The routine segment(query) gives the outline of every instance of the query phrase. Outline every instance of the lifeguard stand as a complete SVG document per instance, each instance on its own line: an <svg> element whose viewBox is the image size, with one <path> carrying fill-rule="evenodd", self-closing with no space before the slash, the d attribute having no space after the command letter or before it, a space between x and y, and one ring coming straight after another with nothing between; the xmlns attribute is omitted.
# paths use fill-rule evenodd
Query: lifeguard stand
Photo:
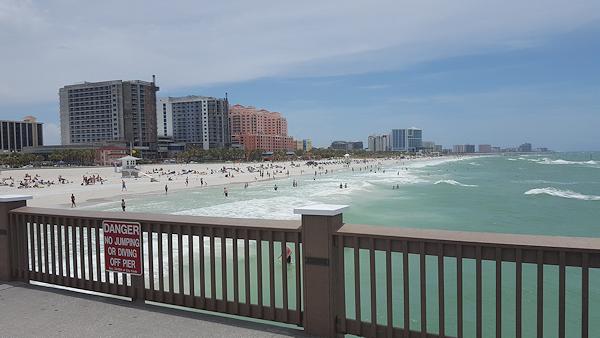
<svg viewBox="0 0 600 338"><path fill-rule="evenodd" d="M136 163L138 159L138 158L131 156L126 156L118 160L122 161L122 165L121 169L122 177L138 177L139 171L136 167Z"/></svg>

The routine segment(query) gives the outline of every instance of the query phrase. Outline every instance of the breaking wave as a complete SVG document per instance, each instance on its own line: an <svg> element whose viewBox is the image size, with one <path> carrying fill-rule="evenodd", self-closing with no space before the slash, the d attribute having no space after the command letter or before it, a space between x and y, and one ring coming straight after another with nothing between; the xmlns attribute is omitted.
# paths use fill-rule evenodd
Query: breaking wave
<svg viewBox="0 0 600 338"><path fill-rule="evenodd" d="M546 194L552 196L566 198L584 200L600 200L600 196L589 195L585 195L568 190L563 190L550 187L546 188L531 189L523 194L527 195L531 195Z"/></svg>
<svg viewBox="0 0 600 338"><path fill-rule="evenodd" d="M440 180L433 183L436 184L444 183L446 184L462 186L467 187L478 187L478 185L469 185L463 184L453 180Z"/></svg>

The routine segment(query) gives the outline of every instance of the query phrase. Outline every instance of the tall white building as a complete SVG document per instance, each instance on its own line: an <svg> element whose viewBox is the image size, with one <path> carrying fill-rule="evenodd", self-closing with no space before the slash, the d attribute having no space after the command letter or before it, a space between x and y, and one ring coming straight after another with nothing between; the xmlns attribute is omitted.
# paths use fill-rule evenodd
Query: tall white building
<svg viewBox="0 0 600 338"><path fill-rule="evenodd" d="M156 93L159 89L154 82L147 82L138 80L130 81L115 80L102 82L84 82L59 88L61 132L61 145L95 143L109 141L121 141L128 142L133 148L151 152L156 149L157 138L156 127Z"/></svg>
<svg viewBox="0 0 600 338"><path fill-rule="evenodd" d="M230 147L231 143L231 139L229 121L229 104L227 98L219 98L199 96L187 96L185 97L161 97L157 98L156 113L158 122L158 135L163 136L172 137L175 142L182 142L202 145L203 149L207 150L211 148L221 149Z"/></svg>
<svg viewBox="0 0 600 338"><path fill-rule="evenodd" d="M374 134L368 137L368 146L371 150L376 151L389 151L390 149L390 134L384 134L378 135Z"/></svg>
<svg viewBox="0 0 600 338"><path fill-rule="evenodd" d="M397 151L416 152L418 148L422 147L422 130L415 127L413 127L406 129L393 129L391 133L391 151Z"/></svg>

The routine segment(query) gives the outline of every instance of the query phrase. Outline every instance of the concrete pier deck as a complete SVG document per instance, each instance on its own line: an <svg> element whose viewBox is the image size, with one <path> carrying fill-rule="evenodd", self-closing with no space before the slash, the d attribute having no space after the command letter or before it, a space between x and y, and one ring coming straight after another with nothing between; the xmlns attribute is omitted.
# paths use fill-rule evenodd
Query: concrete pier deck
<svg viewBox="0 0 600 338"><path fill-rule="evenodd" d="M303 338L314 337L305 334L302 330L263 323L183 310L124 300L17 282L0 282L0 337L193 337L292 337Z"/></svg>

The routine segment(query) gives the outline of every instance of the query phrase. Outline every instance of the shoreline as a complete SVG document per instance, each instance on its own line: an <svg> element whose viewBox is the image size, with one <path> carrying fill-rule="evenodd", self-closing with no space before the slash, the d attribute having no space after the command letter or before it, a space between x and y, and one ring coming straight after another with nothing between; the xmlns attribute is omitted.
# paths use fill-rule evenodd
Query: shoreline
<svg viewBox="0 0 600 338"><path fill-rule="evenodd" d="M102 203L118 202L122 199L131 200L150 194L165 192L165 185L168 185L168 192L180 191L205 187L223 187L250 184L255 182L276 181L309 174L314 176L314 172L337 171L365 165L376 165L380 162L382 166L401 160L394 158L380 158L376 159L364 159L368 162L351 162L349 167L345 163L321 160L332 164L307 167L306 161L294 162L293 168L290 161L283 162L233 163L207 163L149 164L136 166L144 173L160 169L166 173L175 171L175 174L151 174L158 180L152 183L147 175L136 178L122 178L120 171L114 173L114 167L42 167L6 169L0 171L0 179L9 183L14 181L14 187L4 185L0 186L0 194L32 195L33 199L27 202L27 206L54 208L60 209L71 208L71 193L75 196L77 206L85 207ZM36 180L55 181L52 185L43 184L38 188L18 188L20 182L25 180L26 175L30 175L29 182ZM88 185L82 184L84 176L99 176L105 181ZM401 159L406 162L425 161L440 157L421 157L414 159ZM258 171L250 172L248 166L259 170L263 164L264 177ZM119 190L123 180L126 185L126 191ZM70 183L59 184L59 176ZM227 174L220 171L224 166L228 169ZM201 179L207 184L201 185ZM189 173L183 174L182 170ZM185 184L188 177L188 185Z"/></svg>

